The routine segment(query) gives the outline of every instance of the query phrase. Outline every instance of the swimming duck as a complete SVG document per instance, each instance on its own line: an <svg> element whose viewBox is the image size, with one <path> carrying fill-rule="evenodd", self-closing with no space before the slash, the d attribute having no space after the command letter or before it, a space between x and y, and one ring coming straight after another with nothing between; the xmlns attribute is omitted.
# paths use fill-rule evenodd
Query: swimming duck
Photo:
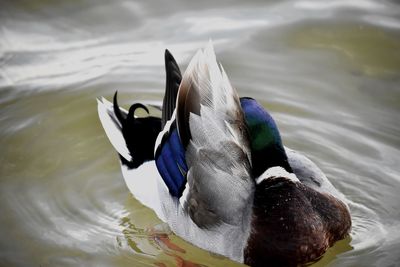
<svg viewBox="0 0 400 267"><path fill-rule="evenodd" d="M139 117L134 114L139 108L149 113L149 105L134 103L128 111L118 106L116 92L112 104L104 98L98 100L98 111L100 120L111 143L119 154L123 176L130 191L140 202L154 210L158 217L169 225L174 233L196 246L252 266L295 266L318 260L331 245L348 235L351 225L350 213L343 195L335 189L320 169L310 160L302 154L283 146L278 128L272 117L256 100L246 97L240 98L230 82L222 66L217 63L213 47L210 42L204 50L199 50L190 62L182 78L178 65L169 51L165 51L166 90L161 109L161 118L153 116Z"/></svg>

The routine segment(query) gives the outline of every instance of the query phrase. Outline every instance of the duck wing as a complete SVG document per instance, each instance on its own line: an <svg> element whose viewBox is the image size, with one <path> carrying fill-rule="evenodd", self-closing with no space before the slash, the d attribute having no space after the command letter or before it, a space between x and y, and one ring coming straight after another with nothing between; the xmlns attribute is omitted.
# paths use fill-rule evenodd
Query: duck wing
<svg viewBox="0 0 400 267"><path fill-rule="evenodd" d="M199 227L208 228L223 223L237 225L241 223L243 213L249 211L254 191L254 181L251 176L250 150L245 122L238 95L231 85L222 67L217 63L211 42L204 51L200 50L191 61L182 79L177 98L177 107L172 119L165 127L160 147L156 153L156 162L160 172L172 195L176 193L185 210ZM183 182L182 193L176 192L169 187L171 181ZM172 153L171 140L179 145L176 153ZM166 156L165 150L169 153L170 158Z"/></svg>

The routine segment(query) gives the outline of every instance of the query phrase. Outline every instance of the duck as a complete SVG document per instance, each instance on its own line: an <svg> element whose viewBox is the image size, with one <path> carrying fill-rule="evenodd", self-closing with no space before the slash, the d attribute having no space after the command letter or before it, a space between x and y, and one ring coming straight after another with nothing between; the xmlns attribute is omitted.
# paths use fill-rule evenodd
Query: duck
<svg viewBox="0 0 400 267"><path fill-rule="evenodd" d="M252 97L239 97L221 64L217 62L213 46L211 42L203 49L199 49L190 61L183 75L170 51L165 52L166 87L162 105L134 102L127 111L119 106L116 91L112 103L103 97L98 100L98 116L107 136L118 155L124 180L132 195L144 205L152 209L161 220L167 223L173 233L199 248L224 256L232 260L252 266L298 266L317 261L336 242L348 236L351 228L351 217L345 196L335 188L318 166L303 154L284 146L276 122L265 108ZM161 111L161 116L150 115L149 109L152 105ZM141 117L135 114L139 108L147 114Z"/></svg>

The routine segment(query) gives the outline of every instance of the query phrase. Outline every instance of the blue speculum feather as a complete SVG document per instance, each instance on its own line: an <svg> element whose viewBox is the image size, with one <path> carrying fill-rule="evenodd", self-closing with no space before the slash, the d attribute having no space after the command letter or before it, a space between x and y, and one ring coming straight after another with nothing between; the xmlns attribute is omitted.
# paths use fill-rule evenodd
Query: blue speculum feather
<svg viewBox="0 0 400 267"><path fill-rule="evenodd" d="M161 148L159 153L157 153L156 158L156 164L160 174L172 195L179 198L182 194L185 187L186 181L186 174L188 170L185 158L185 151L181 142L176 128L171 128L169 135L164 141Z"/></svg>

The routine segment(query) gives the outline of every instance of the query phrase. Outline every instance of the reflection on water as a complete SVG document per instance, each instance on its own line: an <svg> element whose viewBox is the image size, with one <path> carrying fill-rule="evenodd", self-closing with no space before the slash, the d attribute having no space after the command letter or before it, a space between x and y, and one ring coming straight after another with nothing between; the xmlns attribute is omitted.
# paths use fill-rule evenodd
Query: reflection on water
<svg viewBox="0 0 400 267"><path fill-rule="evenodd" d="M400 68L400 6L394 1L328 1L298 0L274 2L252 1L185 2L176 0L164 5L152 2L74 0L76 1L4 1L0 10L0 164L0 266L242 266L192 246L171 233L154 214L131 197L122 179L116 155L104 134L97 117L95 98L103 95L109 99L117 88L121 93L121 105L127 106L134 100L161 101L164 85L163 53L166 47L170 50L184 69L190 57L212 37L217 54L239 94L257 98L276 118L286 145L304 152L320 166L339 190L349 199L353 221L351 236L333 246L315 266L392 266L400 262L399 205L400 178L398 167L399 154Z"/></svg>

